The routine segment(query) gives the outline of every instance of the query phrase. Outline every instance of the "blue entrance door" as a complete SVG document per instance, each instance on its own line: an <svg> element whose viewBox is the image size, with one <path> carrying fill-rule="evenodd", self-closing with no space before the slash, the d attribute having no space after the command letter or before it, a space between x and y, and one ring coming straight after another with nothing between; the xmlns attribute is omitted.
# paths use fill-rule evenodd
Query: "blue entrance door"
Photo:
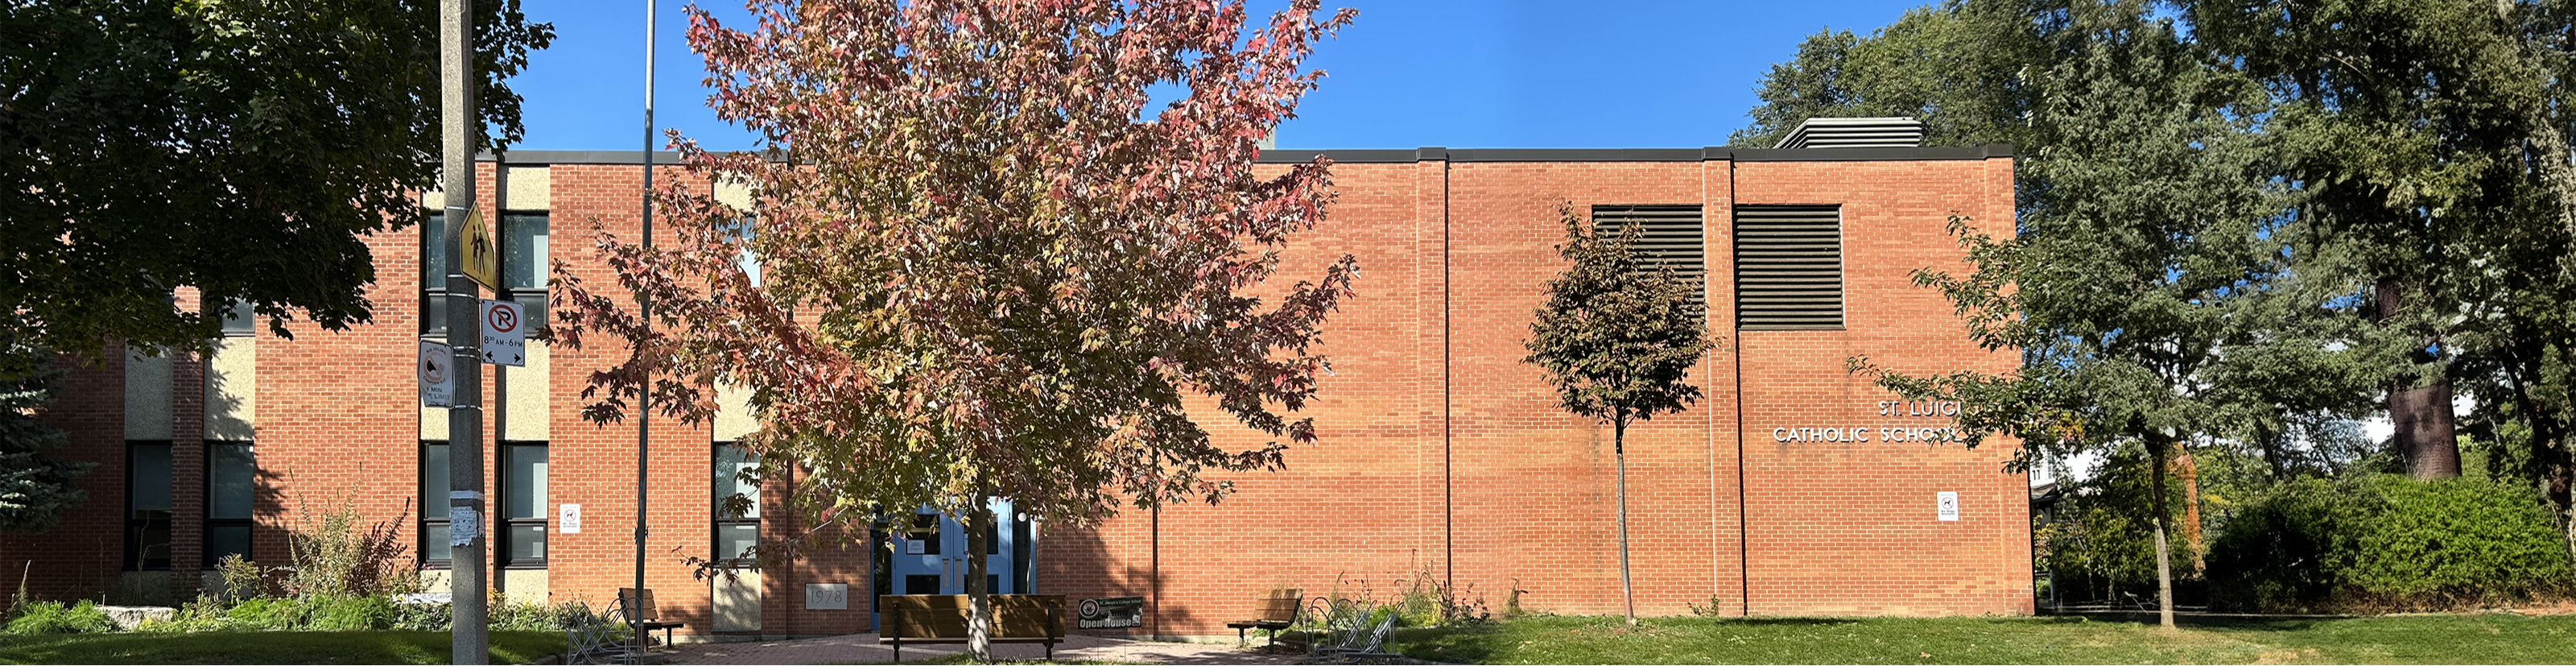
<svg viewBox="0 0 2576 666"><path fill-rule="evenodd" d="M890 580L896 594L965 594L969 563L968 541L960 524L926 507L911 517L910 529L893 534ZM1009 502L996 499L990 505L996 520L987 535L985 552L988 592L999 594L1021 593L1025 578L1021 565L1022 541L1028 534Z"/></svg>

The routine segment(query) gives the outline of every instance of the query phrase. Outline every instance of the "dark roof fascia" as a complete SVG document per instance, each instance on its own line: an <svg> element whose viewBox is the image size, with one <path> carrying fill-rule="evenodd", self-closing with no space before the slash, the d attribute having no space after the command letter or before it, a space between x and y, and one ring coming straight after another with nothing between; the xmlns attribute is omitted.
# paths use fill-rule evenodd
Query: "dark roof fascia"
<svg viewBox="0 0 2576 666"><path fill-rule="evenodd" d="M1690 149L1455 149L1428 147L1418 149L1304 150L1264 150L1258 161L1267 164L1296 164L1310 162L1320 154L1342 164L1405 163L1446 160L1452 162L1695 162L1699 161L1800 162L1972 160L2014 156L2012 146L2004 143L1970 147L1910 147L1767 149L1713 147ZM477 155L478 161L525 165L564 164L642 165L643 151L590 151L512 150L497 159L490 152ZM655 165L677 165L681 158L675 151L655 151Z"/></svg>
<svg viewBox="0 0 2576 666"><path fill-rule="evenodd" d="M504 153L497 160L492 152L479 152L476 157L477 162L496 162L513 165L584 164L623 165L642 165L644 151L613 151L512 150ZM682 163L680 153L673 151L655 151L653 162L656 166L675 165Z"/></svg>
<svg viewBox="0 0 2576 666"><path fill-rule="evenodd" d="M1431 146L1414 150L1265 150L1258 161L1267 164L1296 164L1310 162L1319 154L1342 164L1397 163L1446 160L1452 162L1694 162L1699 161L1806 162L1971 160L2012 157L2012 147L2006 143L1969 147L1929 147L1754 149L1718 147L1691 149L1450 149Z"/></svg>
<svg viewBox="0 0 2576 666"><path fill-rule="evenodd" d="M2010 144L1991 144L1982 146L1960 147L1878 147L1779 149L1728 149L1734 161L1749 162L1898 161L1969 160L2012 157L2013 153Z"/></svg>

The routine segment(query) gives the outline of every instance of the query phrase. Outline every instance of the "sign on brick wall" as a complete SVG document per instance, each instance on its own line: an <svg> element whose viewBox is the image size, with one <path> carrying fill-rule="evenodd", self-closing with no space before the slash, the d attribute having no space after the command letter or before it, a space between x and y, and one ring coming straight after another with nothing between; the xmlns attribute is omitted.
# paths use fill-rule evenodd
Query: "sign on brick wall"
<svg viewBox="0 0 2576 666"><path fill-rule="evenodd" d="M1078 629L1101 629L1142 627L1143 597L1085 598L1079 604Z"/></svg>

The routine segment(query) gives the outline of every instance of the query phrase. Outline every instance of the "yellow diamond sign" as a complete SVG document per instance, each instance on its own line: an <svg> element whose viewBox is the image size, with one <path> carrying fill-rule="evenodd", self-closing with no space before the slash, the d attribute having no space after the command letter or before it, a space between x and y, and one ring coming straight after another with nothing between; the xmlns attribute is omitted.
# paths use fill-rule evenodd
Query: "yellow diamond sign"
<svg viewBox="0 0 2576 666"><path fill-rule="evenodd" d="M497 268L499 251L478 209L468 208L458 235L458 256L462 261L464 274L486 289L498 292ZM454 218L455 208L450 208L450 219Z"/></svg>

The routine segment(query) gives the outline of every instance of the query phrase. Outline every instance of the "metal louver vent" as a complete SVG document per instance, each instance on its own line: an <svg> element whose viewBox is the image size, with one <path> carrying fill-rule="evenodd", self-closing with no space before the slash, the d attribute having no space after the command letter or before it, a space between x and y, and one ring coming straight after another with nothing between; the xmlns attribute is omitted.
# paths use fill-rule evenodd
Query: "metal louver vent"
<svg viewBox="0 0 2576 666"><path fill-rule="evenodd" d="M1843 328L1843 271L1839 208L1835 205L1746 205L1735 208L1735 259L1738 324L1739 330L1800 330Z"/></svg>
<svg viewBox="0 0 2576 666"><path fill-rule="evenodd" d="M1788 149L1884 147L1920 147L1923 133L1921 121L1910 117L1866 117L1862 118L1811 118L1804 121L1773 147Z"/></svg>
<svg viewBox="0 0 2576 666"><path fill-rule="evenodd" d="M1633 249L1641 274L1655 275L1663 268L1670 268L1675 278L1690 286L1692 303L1703 303L1706 266L1706 249L1702 208L1697 205L1595 205L1592 210L1595 233L1616 235L1627 223L1641 224L1639 240Z"/></svg>

